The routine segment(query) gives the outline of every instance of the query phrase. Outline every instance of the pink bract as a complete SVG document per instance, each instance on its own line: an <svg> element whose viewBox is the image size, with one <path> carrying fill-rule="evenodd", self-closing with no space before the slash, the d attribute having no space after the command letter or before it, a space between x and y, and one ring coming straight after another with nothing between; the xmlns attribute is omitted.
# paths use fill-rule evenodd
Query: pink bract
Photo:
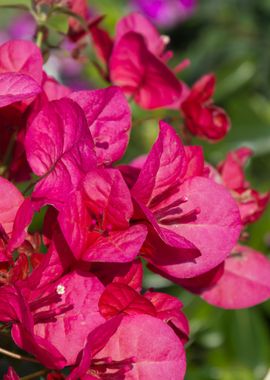
<svg viewBox="0 0 270 380"><path fill-rule="evenodd" d="M7 73L19 73L27 76L33 79L36 83L40 85L42 81L43 71L42 67L43 65L43 59L39 48L33 43L29 41L17 40L13 40L8 42L7 42L0 46L0 74Z"/></svg>
<svg viewBox="0 0 270 380"><path fill-rule="evenodd" d="M124 154L128 144L131 125L131 114L129 106L121 89L114 87L109 87L106 89L87 91L83 91L73 92L70 96L70 98L79 104L84 111L87 120L88 126L94 141L98 162L100 164L109 164L120 159Z"/></svg>
<svg viewBox="0 0 270 380"><path fill-rule="evenodd" d="M30 77L22 74L12 73L8 73L4 74L0 74L0 107L4 107L12 104L18 102L31 98L33 98L41 92L41 89L37 82Z"/></svg>
<svg viewBox="0 0 270 380"><path fill-rule="evenodd" d="M89 171L83 182L83 189L76 192L71 195L66 205L61 211L59 215L59 222L64 235L75 257L86 261L101 262L128 262L133 260L139 252L145 238L147 232L145 226L141 225L136 225L130 226L129 223L133 213L133 208L130 193L119 171L115 169L98 169Z"/></svg>
<svg viewBox="0 0 270 380"><path fill-rule="evenodd" d="M119 361L129 358L134 358L134 362L131 370L125 373L125 380L138 380L142 379L147 380L153 379L153 374L155 374L155 379L160 380L180 380L184 379L186 365L184 349L182 344L174 333L165 323L154 317L145 315L138 315L134 316L128 316L124 318L116 332L111 338L102 351L98 352L97 358L110 357L115 361Z"/></svg>
<svg viewBox="0 0 270 380"><path fill-rule="evenodd" d="M151 109L168 106L177 101L181 94L181 87L180 83L174 75L163 62L148 50L145 40L141 34L133 32L128 32L116 43L113 49L109 64L110 72L110 78L113 83L121 87L127 95L133 97L135 101L142 107L147 109Z"/></svg>
<svg viewBox="0 0 270 380"><path fill-rule="evenodd" d="M137 180L132 189L132 194L140 209L159 237L168 245L180 249L170 255L167 262L160 245L155 237L150 240L150 247L146 245L146 258L163 273L175 278L189 278L208 271L223 261L233 248L240 234L241 225L238 207L226 188L207 178L197 176L201 171L202 166L199 159L195 165L188 160L179 138L173 129L165 123L161 123L159 136L141 170ZM188 179L185 179L185 175L189 169ZM194 255L187 255L188 251ZM193 165L194 175L192 172Z"/></svg>
<svg viewBox="0 0 270 380"><path fill-rule="evenodd" d="M39 206L45 204L62 205L69 194L78 184L85 173L92 168L96 166L96 156L94 150L93 142L83 111L76 103L69 99L65 98L48 103L31 122L28 127L25 139L25 146L27 159L34 173L41 177L34 190L32 196Z"/></svg>
<svg viewBox="0 0 270 380"><path fill-rule="evenodd" d="M166 46L165 38L163 38L153 24L145 17L142 14L134 12L123 18L117 23L116 30L116 44L127 32L133 32L141 34L143 36L146 43L147 47L154 55L159 56L163 53Z"/></svg>
<svg viewBox="0 0 270 380"><path fill-rule="evenodd" d="M270 287L269 283L270 269L270 263L268 258L262 254L248 247L238 245L235 248L233 253L225 261L224 272L214 286L202 292L202 298L212 305L227 309L238 309L250 307L260 303L270 298Z"/></svg>

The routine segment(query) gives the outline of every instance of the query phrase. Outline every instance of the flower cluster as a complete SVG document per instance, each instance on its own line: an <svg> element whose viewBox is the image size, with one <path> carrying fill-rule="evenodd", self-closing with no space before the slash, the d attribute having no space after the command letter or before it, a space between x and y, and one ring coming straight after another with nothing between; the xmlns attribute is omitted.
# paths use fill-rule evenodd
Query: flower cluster
<svg viewBox="0 0 270 380"><path fill-rule="evenodd" d="M184 145L174 128L160 120L158 137L147 156L139 157L129 164L119 163L129 144L132 117L128 99L132 98L139 106L149 110L162 107L178 109L188 130L197 136L214 140L222 138L229 129L230 122L225 112L213 104L214 76L208 75L199 80L191 89L176 77L186 62L171 70L167 62L173 53L165 49L168 41L142 15L134 13L119 20L113 40L100 25L101 19L91 19L88 12L84 16L90 31L76 29L81 38L90 32L105 77L112 84L106 88L74 92L43 72L43 58L40 49L32 42L20 40L10 41L0 46L0 131L1 135L0 220L0 317L2 331L6 332L20 349L31 355L48 370L46 379L175 380L184 379L186 364L184 345L189 338L189 323L182 310L183 305L177 297L143 288L143 266L198 295L215 306L225 308L240 308L255 305L270 297L269 277L270 263L262 254L238 243L247 225L260 217L269 199L269 194L261 194L251 188L245 177L243 165L252 152L244 147L230 153L216 169L204 161L202 149L198 146ZM41 227L32 221L40 211L46 214ZM4 380L20 379L11 366ZM14 184L22 181L29 181L23 195ZM70 27L70 38L74 38L74 22Z"/></svg>

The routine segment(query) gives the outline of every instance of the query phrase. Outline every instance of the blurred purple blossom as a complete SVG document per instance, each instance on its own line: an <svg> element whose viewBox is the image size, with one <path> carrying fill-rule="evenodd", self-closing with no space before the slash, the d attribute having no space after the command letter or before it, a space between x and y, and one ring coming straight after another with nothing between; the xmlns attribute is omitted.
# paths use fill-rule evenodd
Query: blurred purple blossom
<svg viewBox="0 0 270 380"><path fill-rule="evenodd" d="M30 13L24 13L18 15L13 19L8 28L9 39L15 39L32 40L35 33L36 25L34 20Z"/></svg>
<svg viewBox="0 0 270 380"><path fill-rule="evenodd" d="M132 0L134 7L142 12L147 16L155 23L160 26L169 28L184 20L192 14L196 8L197 4L197 0Z"/></svg>

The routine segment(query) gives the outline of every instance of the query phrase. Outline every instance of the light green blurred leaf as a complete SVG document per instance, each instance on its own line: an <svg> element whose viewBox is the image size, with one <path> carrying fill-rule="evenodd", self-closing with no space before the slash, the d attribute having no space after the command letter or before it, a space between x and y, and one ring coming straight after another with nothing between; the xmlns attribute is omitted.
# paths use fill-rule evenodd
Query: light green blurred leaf
<svg viewBox="0 0 270 380"><path fill-rule="evenodd" d="M68 31L68 27L69 27L68 23L68 19L67 15L59 13L53 13L49 18L47 25L49 28L53 28L55 30L60 33L66 34Z"/></svg>

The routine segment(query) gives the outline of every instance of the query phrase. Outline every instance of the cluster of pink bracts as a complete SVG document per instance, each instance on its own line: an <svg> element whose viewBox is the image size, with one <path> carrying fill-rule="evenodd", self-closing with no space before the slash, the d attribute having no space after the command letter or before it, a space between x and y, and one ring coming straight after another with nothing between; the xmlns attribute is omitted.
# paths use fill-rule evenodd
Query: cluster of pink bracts
<svg viewBox="0 0 270 380"><path fill-rule="evenodd" d="M229 121L224 111L213 104L214 75L206 75L190 89L177 79L175 72L186 64L180 65L174 72L166 65L171 53L165 51L166 41L146 19L136 13L119 21L114 41L95 21L89 27L97 52L106 64L104 74L114 86L103 89L73 92L45 74L42 56L35 44L25 41L11 41L0 46L0 145L1 149L0 212L0 321L17 346L34 356L49 372L46 379L179 380L184 378L186 365L184 345L189 335L189 326L179 299L163 293L142 289L143 271L142 261L154 272L201 296L204 300L218 307L239 308L251 306L270 298L270 262L261 254L237 242L246 225L259 219L270 197L251 189L245 178L243 166L252 152L244 147L230 153L216 169L204 162L202 150L199 146L184 146L174 129L160 120L158 138L147 156L140 157L128 165L117 164L127 149L131 127L131 112L125 95L130 96L142 107L149 109L160 107L179 108L189 130L196 135L210 139L221 139L228 131ZM25 198L11 181L25 181L35 174L31 193ZM41 231L30 229L34 214L45 207L46 212ZM5 380L20 379L11 366ZM64 376L60 371L69 368L69 374Z"/></svg>

